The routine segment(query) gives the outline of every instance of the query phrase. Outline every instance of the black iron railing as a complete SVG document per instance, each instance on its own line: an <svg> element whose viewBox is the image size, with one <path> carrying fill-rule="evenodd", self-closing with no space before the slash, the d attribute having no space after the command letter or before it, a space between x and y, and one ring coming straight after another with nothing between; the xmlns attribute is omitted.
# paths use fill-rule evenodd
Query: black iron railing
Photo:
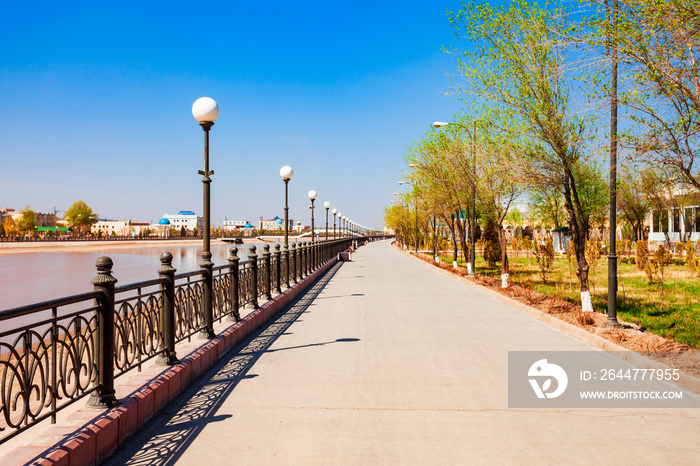
<svg viewBox="0 0 700 466"><path fill-rule="evenodd" d="M88 395L88 404L108 408L118 404L114 393L114 379L155 357L158 364L173 364L177 362L176 343L204 333L207 321L239 321L241 307L257 308L259 299L267 300L320 267L350 246L352 242L367 240L355 237L310 244L293 245L290 250L275 246L272 253L267 245L259 256L255 246L249 247L248 260L240 261L237 248L231 248L227 264L213 267L211 309L205 309L203 297L206 269L178 274L172 266L172 255L166 252L161 255L157 279L116 287L117 280L112 275L112 260L106 256L96 262L97 275L91 282L95 288L92 292L0 312L0 371L0 444L48 417L54 422L58 411Z"/></svg>

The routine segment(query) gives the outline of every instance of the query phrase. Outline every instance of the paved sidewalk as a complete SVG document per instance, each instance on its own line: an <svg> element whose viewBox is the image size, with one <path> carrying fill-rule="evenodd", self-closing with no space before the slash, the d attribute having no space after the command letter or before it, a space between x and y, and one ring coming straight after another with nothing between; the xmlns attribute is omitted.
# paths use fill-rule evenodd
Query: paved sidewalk
<svg viewBox="0 0 700 466"><path fill-rule="evenodd" d="M387 241L360 247L349 262L337 264L287 311L245 346L224 360L169 408L112 460L111 464L185 465L376 464L400 465L471 464L700 464L700 409L651 410L535 409L508 409L507 363L509 350L591 350L595 348L514 309L487 294L452 279L394 249Z"/></svg>

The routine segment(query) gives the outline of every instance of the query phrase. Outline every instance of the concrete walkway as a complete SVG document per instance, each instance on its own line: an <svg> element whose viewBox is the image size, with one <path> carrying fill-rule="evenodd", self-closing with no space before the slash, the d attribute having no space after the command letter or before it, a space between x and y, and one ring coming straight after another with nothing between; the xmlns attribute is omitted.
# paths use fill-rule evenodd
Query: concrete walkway
<svg viewBox="0 0 700 466"><path fill-rule="evenodd" d="M161 415L112 460L111 464L185 465L370 464L404 465L463 464L700 464L700 409L646 410L616 409L508 409L508 350L590 350L594 348L432 268L406 256L384 241L359 248L350 261L336 265L288 310L253 339L226 358Z"/></svg>

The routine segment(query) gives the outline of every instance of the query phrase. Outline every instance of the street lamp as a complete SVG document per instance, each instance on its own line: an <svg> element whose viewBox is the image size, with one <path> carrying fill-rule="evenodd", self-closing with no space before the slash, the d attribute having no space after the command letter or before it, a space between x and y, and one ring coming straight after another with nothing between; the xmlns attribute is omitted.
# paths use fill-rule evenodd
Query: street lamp
<svg viewBox="0 0 700 466"><path fill-rule="evenodd" d="M335 207L332 211L333 215L334 215L333 226L333 238L335 241L336 237L336 224L337 210Z"/></svg>
<svg viewBox="0 0 700 466"><path fill-rule="evenodd" d="M327 202L324 202L324 207L326 211L326 221L325 236L325 240L328 241L328 218L330 205L331 205L329 201L325 201Z"/></svg>
<svg viewBox="0 0 700 466"><path fill-rule="evenodd" d="M415 239L414 244L415 242L415 252L417 255L418 251L418 205L417 192L414 197L415 215L414 233ZM407 184L412 186L412 184L408 182L404 181L399 181L399 185Z"/></svg>
<svg viewBox="0 0 700 466"><path fill-rule="evenodd" d="M215 337L213 326L212 290L213 286L212 270L214 265L211 259L212 255L210 251L210 188L211 180L210 175L214 174L213 170L209 171L209 132L219 114L218 104L212 99L208 97L201 97L195 101L192 107L192 114L204 131L204 169L197 172L203 176L203 217L203 243L202 262L199 264L203 271L203 289L202 304L204 316L204 327L200 334L201 338L211 339Z"/></svg>
<svg viewBox="0 0 700 466"><path fill-rule="evenodd" d="M611 47L612 53L612 70L611 103L610 168L609 192L610 196L610 234L609 239L610 245L608 259L608 316L605 326L612 327L621 327L617 317L617 272L618 268L616 251L617 207L617 163L618 139L618 60L616 47ZM613 1L612 24L613 29L617 29L618 13L618 0Z"/></svg>
<svg viewBox="0 0 700 466"><path fill-rule="evenodd" d="M311 242L313 245L314 241L315 234L314 215L314 202L317 197L317 194L315 190L312 190L308 192L308 196L311 201L311 205L310 210L311 208Z"/></svg>
<svg viewBox="0 0 700 466"><path fill-rule="evenodd" d="M473 180L472 187L472 222L470 234L470 262L468 265L468 271L469 275L474 275L475 271L475 249L476 209L476 193L475 180ZM475 176L476 169L475 146L476 121L475 119L473 122L473 131L471 131L464 125L457 123L451 123L436 121L432 124L436 128L438 128L450 125L458 126L469 133L471 140L472 162L472 169Z"/></svg>
<svg viewBox="0 0 700 466"><path fill-rule="evenodd" d="M289 289L290 284L289 279L290 274L289 259L288 228L289 227L288 206L288 184L294 173L290 166L283 166L279 173L285 184L285 200L284 215L285 219L284 234L284 243L283 250L285 257L285 263L287 264L286 271L286 285Z"/></svg>

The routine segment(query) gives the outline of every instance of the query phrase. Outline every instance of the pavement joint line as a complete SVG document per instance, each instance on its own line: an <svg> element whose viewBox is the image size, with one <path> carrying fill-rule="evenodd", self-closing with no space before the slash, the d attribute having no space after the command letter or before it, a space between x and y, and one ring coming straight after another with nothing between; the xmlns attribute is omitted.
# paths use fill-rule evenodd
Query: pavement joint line
<svg viewBox="0 0 700 466"><path fill-rule="evenodd" d="M476 408L472 409L462 408L448 409L450 408L382 408L360 407L316 407L312 406L306 407L299 407L289 406L285 407L263 406L248 405L244 406L237 406L235 410L242 410L253 409L258 410L262 409L271 411L278 410L353 411L382 412L453 412L476 413L482 412L487 413L493 412L504 413L562 413L588 417L597 417L596 412L603 415L599 417L611 417L610 408L586 408L585 412L578 408L569 408L565 409L555 408L538 408L534 409L514 408ZM626 408L626 412L620 412L612 417L626 417L641 414L648 416L665 416L684 417L690 419L697 419L698 415L686 414L683 413L675 414L664 413L649 411L649 408Z"/></svg>
<svg viewBox="0 0 700 466"><path fill-rule="evenodd" d="M585 342L600 350L608 352L621 359L645 369L673 369L662 363L646 357L636 352L616 344L608 340L548 314L540 310L473 282L473 281L437 266L433 262L426 261L417 256L398 247L394 248L409 258L416 261L433 270L458 282L465 284L486 294L524 313L569 335ZM680 371L680 379L674 383L700 396L700 379L690 376Z"/></svg>

